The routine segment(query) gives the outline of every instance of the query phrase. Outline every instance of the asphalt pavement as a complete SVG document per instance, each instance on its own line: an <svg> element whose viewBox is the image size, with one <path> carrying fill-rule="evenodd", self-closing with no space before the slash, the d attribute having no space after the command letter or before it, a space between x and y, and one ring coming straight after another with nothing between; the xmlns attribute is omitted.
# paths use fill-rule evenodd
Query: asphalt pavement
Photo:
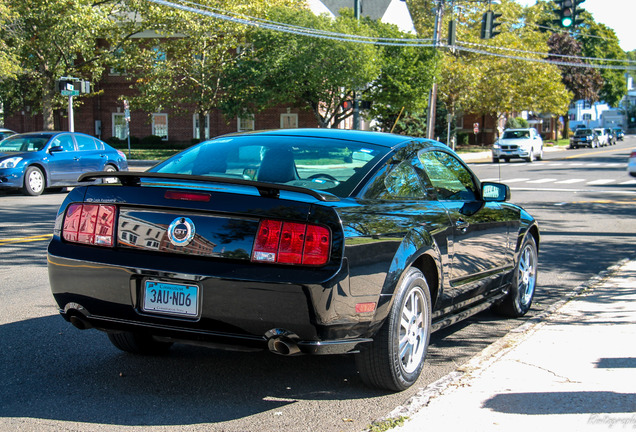
<svg viewBox="0 0 636 432"><path fill-rule="evenodd" d="M636 259L623 261L575 290L558 303L490 346L457 370L423 389L406 403L389 414L386 419L408 418L402 426L395 428L391 432L418 432L428 430L508 431L575 430L636 430L636 395L635 391L636 345Z"/></svg>

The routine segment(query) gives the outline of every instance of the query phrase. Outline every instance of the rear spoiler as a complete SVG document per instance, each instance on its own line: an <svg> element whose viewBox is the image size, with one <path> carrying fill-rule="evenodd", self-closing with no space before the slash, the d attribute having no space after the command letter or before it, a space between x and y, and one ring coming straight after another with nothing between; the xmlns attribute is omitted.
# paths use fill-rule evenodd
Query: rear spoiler
<svg viewBox="0 0 636 432"><path fill-rule="evenodd" d="M82 174L78 179L79 182L86 182L98 179L109 178L116 178L125 186L141 186L141 178L196 182L217 183L255 187L261 196L271 198L278 198L280 195L280 191L289 191L309 195L321 201L332 202L341 200L336 196L327 192L321 192L311 189L300 187L281 184L261 182L249 180L210 176L202 176L182 174L147 172L131 172L127 171L109 172L87 172Z"/></svg>

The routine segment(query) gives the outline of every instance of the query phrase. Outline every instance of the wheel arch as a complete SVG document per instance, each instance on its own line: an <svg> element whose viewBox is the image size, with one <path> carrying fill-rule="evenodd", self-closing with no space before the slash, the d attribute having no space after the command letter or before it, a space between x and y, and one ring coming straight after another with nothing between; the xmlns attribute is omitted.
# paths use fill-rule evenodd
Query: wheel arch
<svg viewBox="0 0 636 432"><path fill-rule="evenodd" d="M393 259L382 289L378 310L388 311L393 304L395 292L402 282L407 270L412 267L419 269L423 274L429 287L433 307L439 297L442 278L442 268L441 251L434 239L427 230L413 230L404 238ZM380 319L385 319L383 315Z"/></svg>
<svg viewBox="0 0 636 432"><path fill-rule="evenodd" d="M44 183L44 188L50 187L50 182L49 173L48 171L42 163L38 162L33 162L25 167L23 174L22 183L24 183L25 179L25 175L27 170L32 167L38 168L42 173L44 177L45 185Z"/></svg>

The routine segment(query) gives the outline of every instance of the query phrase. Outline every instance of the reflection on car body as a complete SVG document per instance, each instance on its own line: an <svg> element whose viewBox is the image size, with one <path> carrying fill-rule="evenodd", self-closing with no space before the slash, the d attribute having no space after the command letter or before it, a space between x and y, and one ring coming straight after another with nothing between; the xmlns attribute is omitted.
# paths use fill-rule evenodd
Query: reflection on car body
<svg viewBox="0 0 636 432"><path fill-rule="evenodd" d="M164 352L175 342L269 350L279 354L354 354L362 381L371 386L400 391L412 385L421 373L431 332L490 307L506 316L523 316L530 308L536 284L539 232L535 220L520 207L507 203L510 188L499 183L481 183L464 163L445 145L429 140L380 133L319 129L300 129L233 134L196 145L145 172L115 173L121 184L93 184L74 189L60 207L48 253L51 288L63 316L79 328L103 329L116 347L134 353ZM114 174L88 173L81 179L90 181Z"/></svg>

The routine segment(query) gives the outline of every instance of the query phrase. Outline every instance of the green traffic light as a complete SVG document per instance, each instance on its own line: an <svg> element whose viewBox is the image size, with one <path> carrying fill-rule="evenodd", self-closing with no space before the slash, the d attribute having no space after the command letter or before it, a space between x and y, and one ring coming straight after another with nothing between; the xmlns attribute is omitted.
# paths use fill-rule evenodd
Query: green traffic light
<svg viewBox="0 0 636 432"><path fill-rule="evenodd" d="M564 17L563 19L562 17L561 23L563 27L571 27L573 23L573 21L571 17Z"/></svg>

